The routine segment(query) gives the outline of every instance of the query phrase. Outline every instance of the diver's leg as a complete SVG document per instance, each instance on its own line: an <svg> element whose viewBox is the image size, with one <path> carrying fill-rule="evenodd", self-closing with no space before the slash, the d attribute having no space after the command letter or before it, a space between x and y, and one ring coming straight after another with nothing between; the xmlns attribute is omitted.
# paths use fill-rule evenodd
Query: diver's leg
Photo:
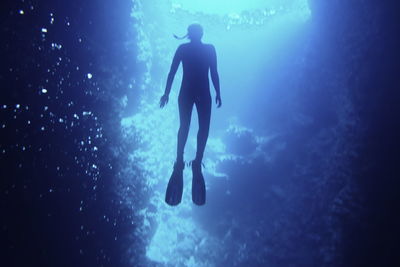
<svg viewBox="0 0 400 267"><path fill-rule="evenodd" d="M211 97L209 96L205 96L197 98L195 102L198 115L199 129L197 135L197 146L196 157L194 161L192 161L192 170L193 174L192 185L192 201L197 205L204 205L206 201L206 192L205 181L201 169L203 156L208 137L210 123L211 111Z"/></svg>
<svg viewBox="0 0 400 267"><path fill-rule="evenodd" d="M180 94L178 99L180 120L180 127L178 133L177 159L174 165L174 169L169 180L165 196L165 202L170 205L173 206L177 205L181 202L183 190L183 170L185 166L183 159L183 154L184 148L188 135L193 104L193 100L191 103L191 99Z"/></svg>
<svg viewBox="0 0 400 267"><path fill-rule="evenodd" d="M197 146L196 157L195 161L201 163L205 149L209 133L210 122L211 114L211 97L209 96L203 96L196 101L196 107L198 115L199 131L198 129L197 138Z"/></svg>
<svg viewBox="0 0 400 267"><path fill-rule="evenodd" d="M190 97L183 95L185 94L180 94L178 100L179 108L180 126L178 131L177 152L177 162L183 162L183 158L184 148L188 137L191 118L192 111L194 102L193 101Z"/></svg>

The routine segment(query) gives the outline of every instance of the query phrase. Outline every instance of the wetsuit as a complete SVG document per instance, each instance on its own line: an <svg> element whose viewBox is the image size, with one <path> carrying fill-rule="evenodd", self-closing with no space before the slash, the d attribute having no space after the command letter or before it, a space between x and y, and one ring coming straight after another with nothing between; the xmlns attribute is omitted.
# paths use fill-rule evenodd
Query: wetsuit
<svg viewBox="0 0 400 267"><path fill-rule="evenodd" d="M216 73L216 53L214 47L208 44L204 44L200 42L190 42L179 46L175 54L171 68L171 72L175 73L181 61L183 68L183 77L178 100L180 120L180 127L178 133L177 160L183 160L183 154L189 131L190 124L193 105L196 105L198 116L199 128L197 136L197 146L196 159L200 161L202 160L209 132L211 112L211 100L209 80L208 76L210 69Z"/></svg>

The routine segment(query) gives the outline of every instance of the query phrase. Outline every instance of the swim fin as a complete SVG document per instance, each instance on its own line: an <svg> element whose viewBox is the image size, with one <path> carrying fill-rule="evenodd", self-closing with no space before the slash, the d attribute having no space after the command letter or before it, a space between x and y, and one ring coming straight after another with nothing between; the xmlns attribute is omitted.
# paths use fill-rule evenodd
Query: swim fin
<svg viewBox="0 0 400 267"><path fill-rule="evenodd" d="M206 200L206 193L205 182L201 169L202 165L201 162L195 161L195 160L191 162L191 163L193 175L192 184L192 200L195 204L200 206L205 204Z"/></svg>
<svg viewBox="0 0 400 267"><path fill-rule="evenodd" d="M183 175L184 163L183 161L181 162L175 162L174 167L174 169L169 181L166 192L165 201L168 204L172 206L176 206L177 205L181 202L183 190Z"/></svg>

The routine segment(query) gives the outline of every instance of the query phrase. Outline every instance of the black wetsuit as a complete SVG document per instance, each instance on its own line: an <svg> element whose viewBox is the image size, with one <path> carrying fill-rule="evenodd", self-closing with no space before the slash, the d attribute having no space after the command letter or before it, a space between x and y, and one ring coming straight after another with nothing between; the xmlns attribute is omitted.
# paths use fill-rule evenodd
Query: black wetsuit
<svg viewBox="0 0 400 267"><path fill-rule="evenodd" d="M216 71L216 55L214 47L208 44L204 44L200 42L190 42L179 46L175 54L171 68L176 71L181 61L183 66L183 77L178 100L179 105L180 125L178 134L177 159L183 159L183 152L188 136L193 105L196 105L198 116L199 128L197 136L197 148L196 157L201 163L208 137L211 113L211 100L209 80L208 76L210 69Z"/></svg>

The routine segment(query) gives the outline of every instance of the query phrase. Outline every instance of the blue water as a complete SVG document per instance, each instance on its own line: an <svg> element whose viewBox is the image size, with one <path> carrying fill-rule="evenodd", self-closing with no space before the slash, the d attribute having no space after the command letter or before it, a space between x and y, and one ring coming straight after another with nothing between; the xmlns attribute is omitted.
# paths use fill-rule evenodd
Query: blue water
<svg viewBox="0 0 400 267"><path fill-rule="evenodd" d="M121 126L129 139L138 139L141 144L131 155L132 164L140 166L149 196L149 204L140 212L143 222L141 233L148 236L146 255L149 261L172 266L220 266L224 264L241 265L248 261L258 265L269 264L268 252L276 241L263 244L265 237L286 232L283 228L285 223L278 211L289 212L288 208L303 189L295 189L298 172L304 171L305 166L290 166L291 170L287 170L278 159L286 154L296 153L290 139L296 132L315 124L313 117L302 112L294 99L299 93L298 84L304 80L304 58L311 37L309 21L312 15L306 1L253 1L248 5L239 1L227 3L223 1L203 2L170 1L162 4L151 1L140 1L134 6L132 16L140 22L136 24L138 35L138 62L145 66L143 73L136 85L141 101L136 113L122 119ZM222 86L223 108L213 110L211 132L204 160L208 194L208 204L200 209L191 203L191 172L185 171L185 184L182 204L177 207L170 208L163 202L166 186L175 156L176 136L178 125L177 96L182 72L177 74L167 109L157 109L174 51L180 43L172 38L172 34L183 34L188 24L196 21L201 23L205 29L204 42L214 44L217 50L219 70ZM186 161L194 157L197 120L194 114L191 133L186 150ZM128 185L135 182L130 179L121 182ZM297 223L289 223L289 227L298 227ZM130 196L122 194L123 199Z"/></svg>
<svg viewBox="0 0 400 267"><path fill-rule="evenodd" d="M1 10L0 41L0 173L2 266L269 266L274 267L305 266L398 266L399 218L398 214L399 88L398 72L400 59L397 5L391 1L237 0L199 0L31 1L21 0L8 3ZM210 133L204 157L204 173L207 189L206 206L194 206L191 197L191 170L186 167L182 203L176 207L169 206L163 201L176 154L177 131L179 126L177 100L182 74L179 68L174 82L168 105L162 110L159 105L174 52L179 45L188 40L176 40L172 35L185 36L187 26L195 21L204 26L204 43L211 43L216 47L223 105L218 110L213 102ZM185 155L185 161L193 160L196 150L197 114L194 110Z"/></svg>

